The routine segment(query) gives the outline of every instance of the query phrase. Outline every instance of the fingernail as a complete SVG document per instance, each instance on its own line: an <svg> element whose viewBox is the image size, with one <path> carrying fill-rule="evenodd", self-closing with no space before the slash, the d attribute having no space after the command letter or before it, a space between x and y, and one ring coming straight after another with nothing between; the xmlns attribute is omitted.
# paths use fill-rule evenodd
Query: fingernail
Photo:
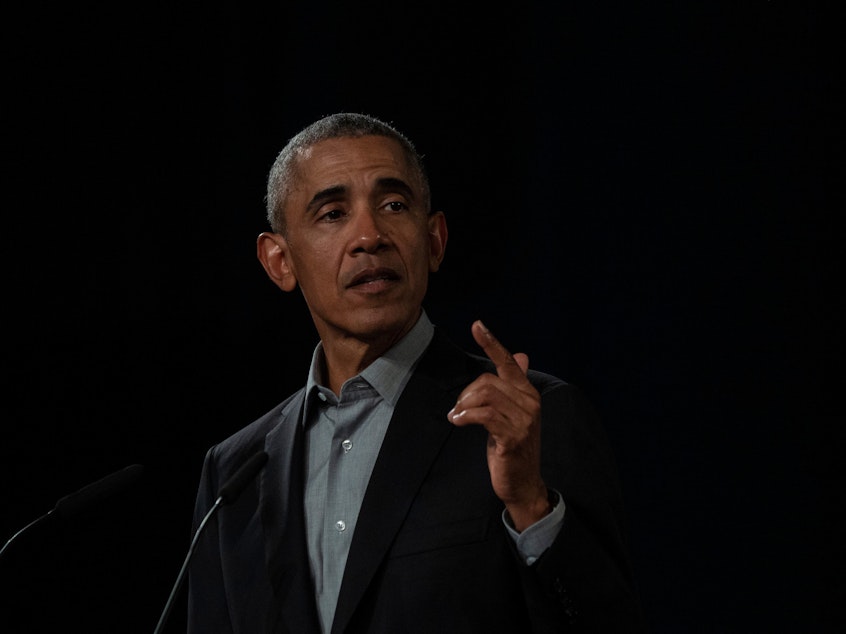
<svg viewBox="0 0 846 634"><path fill-rule="evenodd" d="M448 420L450 420L450 422L454 422L464 415L466 412L466 410L463 410L457 413L456 412L454 407L448 414Z"/></svg>
<svg viewBox="0 0 846 634"><path fill-rule="evenodd" d="M482 331L486 334L490 334L489 330L481 320L478 320L478 323Z"/></svg>

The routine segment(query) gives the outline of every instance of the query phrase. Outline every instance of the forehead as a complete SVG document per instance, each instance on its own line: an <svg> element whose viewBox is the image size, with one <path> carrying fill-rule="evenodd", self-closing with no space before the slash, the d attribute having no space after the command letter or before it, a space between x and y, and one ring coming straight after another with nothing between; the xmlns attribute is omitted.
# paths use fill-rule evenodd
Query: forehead
<svg viewBox="0 0 846 634"><path fill-rule="evenodd" d="M364 136L362 137L341 137L324 140L300 151L296 163L295 189L305 189L320 188L333 185L351 185L356 182L363 182L384 177L401 178L416 188L420 185L417 175L408 161L401 145L393 139L380 136Z"/></svg>

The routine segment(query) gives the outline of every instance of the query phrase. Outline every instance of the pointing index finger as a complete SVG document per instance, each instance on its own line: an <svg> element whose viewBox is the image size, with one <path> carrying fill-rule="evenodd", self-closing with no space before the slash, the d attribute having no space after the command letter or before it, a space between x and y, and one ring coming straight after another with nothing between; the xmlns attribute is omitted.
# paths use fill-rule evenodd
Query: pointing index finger
<svg viewBox="0 0 846 634"><path fill-rule="evenodd" d="M497 373L502 379L509 380L517 378L524 378L528 365L528 360L525 354L512 355L509 351L490 331L480 319L473 323L472 330L474 338L491 361L496 365ZM518 362L518 355L523 363Z"/></svg>

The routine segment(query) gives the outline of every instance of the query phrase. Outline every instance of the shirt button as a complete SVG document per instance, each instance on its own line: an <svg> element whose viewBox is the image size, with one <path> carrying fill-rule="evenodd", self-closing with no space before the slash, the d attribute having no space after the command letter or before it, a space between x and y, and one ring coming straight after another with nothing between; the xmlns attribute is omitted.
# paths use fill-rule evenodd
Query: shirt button
<svg viewBox="0 0 846 634"><path fill-rule="evenodd" d="M341 442L344 453L347 453L352 449L353 445L352 441L348 439L345 439L342 443Z"/></svg>
<svg viewBox="0 0 846 634"><path fill-rule="evenodd" d="M335 523L335 527L338 532L342 532L346 529L346 525L344 521L340 520Z"/></svg>
<svg viewBox="0 0 846 634"><path fill-rule="evenodd" d="M321 401L326 402L327 400L327 399L326 395L321 392L318 392L318 397Z"/></svg>

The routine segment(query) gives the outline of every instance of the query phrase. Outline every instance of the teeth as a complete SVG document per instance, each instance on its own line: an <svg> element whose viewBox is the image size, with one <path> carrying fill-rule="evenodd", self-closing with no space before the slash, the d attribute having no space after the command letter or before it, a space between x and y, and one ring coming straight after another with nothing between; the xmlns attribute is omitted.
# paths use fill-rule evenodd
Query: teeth
<svg viewBox="0 0 846 634"><path fill-rule="evenodd" d="M362 284L376 281L387 280L391 278L386 275L382 276L370 277L365 277L358 281L359 284Z"/></svg>
<svg viewBox="0 0 846 634"><path fill-rule="evenodd" d="M397 276L389 273L382 273L384 274L371 275L363 276L351 283L354 285L361 285L375 282L380 281L391 281L397 279Z"/></svg>

